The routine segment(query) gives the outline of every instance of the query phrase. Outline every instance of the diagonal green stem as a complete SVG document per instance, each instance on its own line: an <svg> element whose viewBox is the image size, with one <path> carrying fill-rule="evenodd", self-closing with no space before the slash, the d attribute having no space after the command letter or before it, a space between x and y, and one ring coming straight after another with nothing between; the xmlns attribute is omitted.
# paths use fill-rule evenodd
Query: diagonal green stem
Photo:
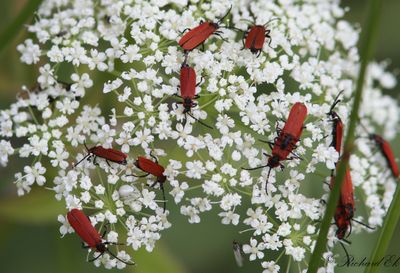
<svg viewBox="0 0 400 273"><path fill-rule="evenodd" d="M30 0L25 6L19 14L14 20L5 30L0 36L0 54L15 37L19 32L19 31L23 25L28 19L30 17L31 17L38 8L43 0Z"/></svg>
<svg viewBox="0 0 400 273"><path fill-rule="evenodd" d="M355 132L356 124L358 120L358 113L361 102L364 82L367 66L372 55L379 23L380 12L381 4L381 0L370 0L368 14L366 17L366 22L362 31L362 35L360 41L360 49L361 63L354 97L354 101L349 123L347 135L344 146L343 156L338 165L337 175L336 175L333 188L330 194L326 210L320 229L318 238L312 255L310 261L307 273L316 273L320 265L322 254L326 251L327 236L336 207L339 199L340 189L343 181L350 156L354 146Z"/></svg>
<svg viewBox="0 0 400 273"><path fill-rule="evenodd" d="M398 185L393 199L387 215L384 222L377 244L371 256L369 261L371 261L370 265L372 265L372 262L378 262L385 254L391 240L397 224L400 218L400 188ZM379 266L367 266L364 273L372 273L377 272Z"/></svg>

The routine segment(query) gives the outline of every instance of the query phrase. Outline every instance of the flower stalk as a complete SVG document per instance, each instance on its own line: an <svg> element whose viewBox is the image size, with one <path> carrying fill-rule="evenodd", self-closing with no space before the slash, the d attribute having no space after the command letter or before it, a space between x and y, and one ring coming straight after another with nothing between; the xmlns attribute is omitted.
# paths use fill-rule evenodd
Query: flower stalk
<svg viewBox="0 0 400 273"><path fill-rule="evenodd" d="M306 273L316 273L321 262L322 255L325 251L325 247L327 242L327 237L329 229L339 198L340 191L345 175L347 166L349 163L350 155L354 147L355 133L356 126L359 118L358 115L360 105L362 101L363 88L367 67L372 55L378 30L381 6L381 0L371 0L369 4L369 8L362 34L360 41L360 51L361 63L354 97L354 101L350 117L346 140L345 141L342 159L339 161L337 174L335 178L334 185L330 194L325 213L314 250L310 260L309 267Z"/></svg>

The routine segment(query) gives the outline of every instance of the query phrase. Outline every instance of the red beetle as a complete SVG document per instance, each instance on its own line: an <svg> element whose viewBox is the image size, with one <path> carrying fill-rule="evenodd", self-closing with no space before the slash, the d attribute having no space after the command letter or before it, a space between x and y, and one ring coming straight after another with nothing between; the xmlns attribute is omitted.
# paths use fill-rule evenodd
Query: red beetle
<svg viewBox="0 0 400 273"><path fill-rule="evenodd" d="M345 176L340 191L340 197L336 209L334 217L335 224L337 227L336 233L336 237L340 240L350 244L350 242L344 238L348 237L351 233L352 226L350 221L353 221L366 227L366 228L375 229L357 220L353 219L355 210L354 194L352 180L350 170L347 166ZM334 176L331 176L330 188L332 188L334 183ZM340 242L345 252L348 259L349 259L349 255L344 245ZM349 229L349 232L346 236L346 233Z"/></svg>
<svg viewBox="0 0 400 273"><path fill-rule="evenodd" d="M165 213L166 207L166 200L164 186L167 177L163 174L165 170L165 168L159 164L158 163L158 159L154 156L151 153L150 155L155 161L155 162L144 157L140 156L138 158L135 163L135 166L147 174L139 176L135 175L129 175L127 176L142 177L146 177L151 174L157 177L156 181L152 184L151 183L150 187L154 187L158 182L160 188L162 191L164 204L163 205L163 210Z"/></svg>
<svg viewBox="0 0 400 273"><path fill-rule="evenodd" d="M272 168L275 168L279 166L283 168L281 161L288 160L300 157L293 153L293 151L296 147L296 143L299 141L303 128L303 124L305 119L307 115L307 107L302 103L297 102L293 106L290 112L287 120L282 130L277 129L278 135L273 142L267 142L270 146L272 150L272 155L265 154L268 158L267 164L259 167L253 168L244 168L242 169L250 170L261 169L259 168L269 167L268 178ZM291 153L294 157L287 158Z"/></svg>
<svg viewBox="0 0 400 273"><path fill-rule="evenodd" d="M118 260L128 265L134 265L134 263L130 263L123 260L119 258L108 249L107 245L113 244L116 245L120 245L119 243L103 242L103 237L105 236L106 230L101 236L99 233L94 227L87 216L81 210L77 209L73 209L67 213L67 218L69 223L75 231L87 246L83 245L84 248L90 248L100 253L98 256L88 261L93 262L102 256L106 252Z"/></svg>
<svg viewBox="0 0 400 273"><path fill-rule="evenodd" d="M354 196L352 180L350 170L351 169L347 168L343 183L341 187L340 198L338 203L337 210L335 216L335 223L343 223L344 221L343 219L350 221L353 218L355 209L354 208ZM338 228L337 233L337 237L340 239L344 238L345 232L347 231L347 227L345 230L343 227L343 224L337 224ZM331 178L330 188L332 188L334 183L334 175ZM342 228L339 228L340 225Z"/></svg>
<svg viewBox="0 0 400 273"><path fill-rule="evenodd" d="M213 129L212 127L204 123L200 120L194 117L191 112L192 108L198 105L192 100L199 98L199 96L195 94L196 85L197 86L202 82L196 84L196 74L194 69L187 64L187 54L185 60L181 67L180 74L180 96L176 95L184 100L177 103L183 105L184 111L183 109L183 114L185 114L185 124L186 122L186 115L188 115L201 124L211 129Z"/></svg>
<svg viewBox="0 0 400 273"><path fill-rule="evenodd" d="M400 174L398 166L392 149L389 143L383 138L380 135L374 134L369 133L362 123L360 123L362 127L368 134L368 138L374 142L387 162L388 166L389 167L394 178L398 178Z"/></svg>
<svg viewBox="0 0 400 273"><path fill-rule="evenodd" d="M208 38L213 34L220 36L221 32L219 31L220 25L224 19L230 12L232 5L228 10L226 14L217 21L219 22L200 22L200 25L190 30L185 34L181 38L178 43L185 51L190 51L194 49L201 44Z"/></svg>
<svg viewBox="0 0 400 273"><path fill-rule="evenodd" d="M393 176L398 179L400 172L399 174L399 169L397 164L395 158L394 154L388 142L380 136L376 134L369 134L369 138L374 141L377 146L386 160L389 167L391 171Z"/></svg>
<svg viewBox="0 0 400 273"><path fill-rule="evenodd" d="M269 21L263 25L254 25L248 28L248 29L244 34L244 48L250 49L250 51L254 54L258 54L257 57L260 55L263 47L264 46L265 38L269 38L269 42L268 45L270 46L272 39L270 35L269 35L271 30L270 30L266 28L269 23L274 20L278 20L280 18L274 18Z"/></svg>
<svg viewBox="0 0 400 273"><path fill-rule="evenodd" d="M80 163L86 159L90 159L93 155L94 156L93 163L97 166L96 159L98 157L104 158L109 166L110 166L109 161L113 162L118 164L125 165L127 164L127 160L126 160L128 156L120 151L113 149L109 148L105 148L101 146L97 146L90 148L89 149L84 141L84 145L87 151L87 155L76 164L75 163L75 167L80 164Z"/></svg>

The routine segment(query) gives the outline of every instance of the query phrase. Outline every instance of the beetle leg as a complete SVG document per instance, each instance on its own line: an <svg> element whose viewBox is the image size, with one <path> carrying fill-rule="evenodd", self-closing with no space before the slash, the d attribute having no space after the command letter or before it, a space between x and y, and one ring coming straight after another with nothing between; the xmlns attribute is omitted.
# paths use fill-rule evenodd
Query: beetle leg
<svg viewBox="0 0 400 273"><path fill-rule="evenodd" d="M88 249L91 247L87 245L83 242L81 242L81 245L83 249Z"/></svg>
<svg viewBox="0 0 400 273"><path fill-rule="evenodd" d="M368 225L352 218L351 220L369 229L374 230L375 230L375 228Z"/></svg>
<svg viewBox="0 0 400 273"><path fill-rule="evenodd" d="M158 160L157 157L155 157L152 153L152 151L150 151L150 156L154 159L157 164L158 164Z"/></svg>
<svg viewBox="0 0 400 273"><path fill-rule="evenodd" d="M158 180L157 180L148 187L154 188L155 186L158 182Z"/></svg>
<svg viewBox="0 0 400 273"><path fill-rule="evenodd" d="M290 153L294 156L291 158L303 160L304 159L300 157L300 156L293 152Z"/></svg>
<svg viewBox="0 0 400 273"><path fill-rule="evenodd" d="M271 31L272 30L267 30L265 36L265 37L269 39L269 41L268 46L272 48L271 45L272 39L270 35L269 35Z"/></svg>
<svg viewBox="0 0 400 273"><path fill-rule="evenodd" d="M213 33L217 36L220 37L223 41L228 42L228 40L223 37L222 37L220 33Z"/></svg>
<svg viewBox="0 0 400 273"><path fill-rule="evenodd" d="M245 49L245 40L248 34L248 30L244 32L242 38L242 42L243 46L242 50Z"/></svg>
<svg viewBox="0 0 400 273"><path fill-rule="evenodd" d="M109 223L107 223L104 225L104 229L105 229L102 235L102 238L104 238L108 231L108 227Z"/></svg>
<svg viewBox="0 0 400 273"><path fill-rule="evenodd" d="M201 84L202 84L202 83L204 79L202 76L200 82L195 85L198 86Z"/></svg>
<svg viewBox="0 0 400 273"><path fill-rule="evenodd" d="M96 162L97 156L94 156L93 159L93 164L97 166L100 165Z"/></svg>
<svg viewBox="0 0 400 273"><path fill-rule="evenodd" d="M105 242L102 244L109 245L126 245L122 243L120 243L116 242L118 243L110 242Z"/></svg>
<svg viewBox="0 0 400 273"><path fill-rule="evenodd" d="M269 145L271 148L271 150L274 144L274 142L262 140L260 138L259 141L265 143L269 144Z"/></svg>
<svg viewBox="0 0 400 273"><path fill-rule="evenodd" d="M264 153L262 154L269 158L270 157L272 156L266 153Z"/></svg>
<svg viewBox="0 0 400 273"><path fill-rule="evenodd" d="M185 115L182 125L184 126L182 127L185 127L187 120L187 113L185 112L184 111Z"/></svg>
<svg viewBox="0 0 400 273"><path fill-rule="evenodd" d="M134 174L128 175L126 176L131 176L139 178L143 178L148 176L149 175L151 174L149 173L148 173L144 175L138 175L140 176L136 175L132 175Z"/></svg>
<svg viewBox="0 0 400 273"><path fill-rule="evenodd" d="M185 28L184 30L179 33L183 34L187 31L191 29L189 28Z"/></svg>

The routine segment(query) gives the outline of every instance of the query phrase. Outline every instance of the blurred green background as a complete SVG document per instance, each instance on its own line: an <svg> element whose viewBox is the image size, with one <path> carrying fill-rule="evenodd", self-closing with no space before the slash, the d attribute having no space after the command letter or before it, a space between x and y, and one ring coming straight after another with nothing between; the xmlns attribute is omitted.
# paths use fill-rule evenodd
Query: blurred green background
<svg viewBox="0 0 400 273"><path fill-rule="evenodd" d="M14 173L21 170L21 164L13 157L8 168L0 168L1 177L0 184L0 272L5 273L23 272L40 273L87 272L109 272L109 270L95 268L92 264L85 262L86 254L80 247L80 240L74 235L61 239L58 231L59 225L56 219L59 213L66 213L62 203L56 202L50 191L34 189L28 196L20 198L16 197L16 189L12 183ZM128 268L123 272L153 273L154 272L173 273L261 272L258 263L245 262L244 268L238 268L235 263L231 248L233 238L240 240L246 238L238 235L238 229L221 225L219 217L212 213L201 224L191 225L174 207L170 206L172 227L162 234L163 238L158 242L154 253L137 252L133 257L139 266ZM0 108L6 108L14 99L22 84L30 86L35 82L37 71L35 67L23 65L19 61L19 55L14 47L29 35L23 29L11 44L0 54ZM391 59L390 69L397 73L400 66L400 37L398 33L400 5L400 0L385 0L378 43L375 58L379 60ZM370 236L365 233L351 236L352 246L348 247L349 252L361 256L369 257L372 248L377 238L377 232ZM0 0L0 33L12 21L26 2L22 0ZM350 7L350 11L345 18L356 23L363 22L365 11L365 0L343 1L343 5ZM396 235L388 253L400 255L400 227L397 227ZM364 268L338 268L336 272L363 272ZM380 272L400 272L400 267L395 268L382 268ZM387 93L399 99L399 87ZM291 272L299 272L296 266ZM398 150L396 157L400 157ZM339 248L341 256L343 250Z"/></svg>

